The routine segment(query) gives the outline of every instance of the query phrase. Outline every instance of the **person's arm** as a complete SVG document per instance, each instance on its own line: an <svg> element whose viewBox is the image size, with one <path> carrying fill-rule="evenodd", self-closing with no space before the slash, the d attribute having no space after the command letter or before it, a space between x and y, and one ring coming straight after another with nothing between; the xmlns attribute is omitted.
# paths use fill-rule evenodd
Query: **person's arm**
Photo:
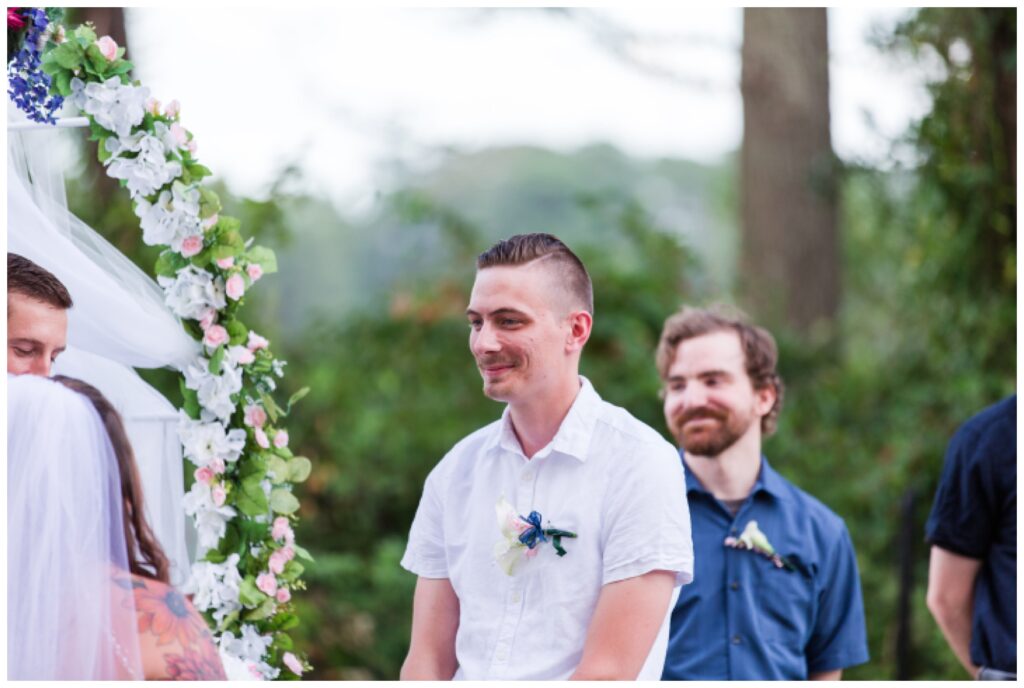
<svg viewBox="0 0 1024 688"><path fill-rule="evenodd" d="M934 545L931 549L928 578L927 605L951 648L960 662L974 679L980 668L971 661L970 652L975 581L982 564L981 560L962 556Z"/></svg>
<svg viewBox="0 0 1024 688"><path fill-rule="evenodd" d="M652 647L668 611L674 585L675 572L657 570L638 576L610 583L602 587L593 617L589 626L580 664L570 679L575 680L636 680Z"/></svg>
<svg viewBox="0 0 1024 688"><path fill-rule="evenodd" d="M410 648L400 672L400 680L451 680L457 668L455 641L459 623L459 601L448 578L432 579L419 577L414 594L412 627Z"/></svg>
<svg viewBox="0 0 1024 688"><path fill-rule="evenodd" d="M831 670L809 674L809 680L832 681L841 680L842 673L842 669Z"/></svg>

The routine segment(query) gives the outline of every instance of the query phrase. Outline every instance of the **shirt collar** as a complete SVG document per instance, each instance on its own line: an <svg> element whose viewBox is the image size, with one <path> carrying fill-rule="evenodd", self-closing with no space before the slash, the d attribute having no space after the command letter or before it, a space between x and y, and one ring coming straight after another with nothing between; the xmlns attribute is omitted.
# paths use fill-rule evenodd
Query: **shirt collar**
<svg viewBox="0 0 1024 688"><path fill-rule="evenodd" d="M580 375L581 388L555 436L549 444L538 452L533 458L543 458L554 451L574 457L581 462L585 462L590 447L593 431L598 415L601 399L587 378ZM522 448L515 434L510 416L510 407L506 405L497 429L483 449L486 453L499 449L522 455Z"/></svg>
<svg viewBox="0 0 1024 688"><path fill-rule="evenodd" d="M755 494L762 491L777 499L783 499L787 498L784 479L770 466L766 458L762 454L760 468L757 479L750 493ZM711 495L710 491L703 486L693 471L686 465L685 476L687 493L694 492ZM685 451L680 447L679 452L681 459L685 463Z"/></svg>

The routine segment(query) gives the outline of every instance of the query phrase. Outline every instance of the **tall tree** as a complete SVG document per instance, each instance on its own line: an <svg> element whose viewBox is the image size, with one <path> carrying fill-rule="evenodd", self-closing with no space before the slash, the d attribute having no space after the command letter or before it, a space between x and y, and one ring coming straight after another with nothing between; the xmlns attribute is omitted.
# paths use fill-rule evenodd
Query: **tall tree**
<svg viewBox="0 0 1024 688"><path fill-rule="evenodd" d="M744 9L741 83L744 117L740 175L742 224L741 231L740 287L743 298L758 318L775 325L786 325L805 335L834 320L840 301L840 264L834 158L830 136L827 18L824 8L772 9Z"/></svg>

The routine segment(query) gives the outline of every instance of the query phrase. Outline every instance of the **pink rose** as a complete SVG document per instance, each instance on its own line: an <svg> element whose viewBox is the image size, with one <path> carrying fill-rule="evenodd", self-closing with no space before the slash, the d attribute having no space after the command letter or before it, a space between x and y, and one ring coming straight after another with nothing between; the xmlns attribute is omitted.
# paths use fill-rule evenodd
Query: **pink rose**
<svg viewBox="0 0 1024 688"><path fill-rule="evenodd" d="M189 151L190 154L195 155L199 146L197 144L194 138L185 144L185 148Z"/></svg>
<svg viewBox="0 0 1024 688"><path fill-rule="evenodd" d="M259 590L270 596L274 596L277 591L277 581L275 576L271 573L267 572L259 575L256 580L256 585Z"/></svg>
<svg viewBox="0 0 1024 688"><path fill-rule="evenodd" d="M204 311L199 321L201 329L205 332L213 323L217 315L217 310L211 307Z"/></svg>
<svg viewBox="0 0 1024 688"><path fill-rule="evenodd" d="M169 132L179 147L184 146L188 141L188 134L185 128L176 122L170 125Z"/></svg>
<svg viewBox="0 0 1024 688"><path fill-rule="evenodd" d="M175 118L179 115L180 111L180 103L176 99L169 102L165 110L165 115L170 118Z"/></svg>
<svg viewBox="0 0 1024 688"><path fill-rule="evenodd" d="M250 332L247 345L250 351L254 351L269 347L269 341L265 338L259 335L254 332Z"/></svg>
<svg viewBox="0 0 1024 688"><path fill-rule="evenodd" d="M194 476L197 482L200 482L208 484L213 480L214 472L208 467L200 467L194 472Z"/></svg>
<svg viewBox="0 0 1024 688"><path fill-rule="evenodd" d="M277 574L282 573L288 560L281 550L279 550L271 554L268 563L268 567L271 572Z"/></svg>
<svg viewBox="0 0 1024 688"><path fill-rule="evenodd" d="M278 551L285 557L285 561L291 561L295 556L295 551L291 546L287 546Z"/></svg>
<svg viewBox="0 0 1024 688"><path fill-rule="evenodd" d="M289 441L289 436L287 430L279 430L274 436L273 443L276 448L282 448L287 446Z"/></svg>
<svg viewBox="0 0 1024 688"><path fill-rule="evenodd" d="M222 485L217 485L213 487L211 494L214 504L218 507L223 506L226 500L226 492Z"/></svg>
<svg viewBox="0 0 1024 688"><path fill-rule="evenodd" d="M244 423L251 427L260 428L267 422L267 415L263 407L257 404L251 404L244 409Z"/></svg>
<svg viewBox="0 0 1024 688"><path fill-rule="evenodd" d="M202 227L204 231L209 229L216 225L219 220L219 215L216 213L202 221Z"/></svg>
<svg viewBox="0 0 1024 688"><path fill-rule="evenodd" d="M257 281L259 279L263 276L263 270L261 265L253 263L249 265L246 269L248 275L253 282Z"/></svg>
<svg viewBox="0 0 1024 688"><path fill-rule="evenodd" d="M264 678L258 666L255 662L250 662L247 666L248 670L250 674L254 679L262 681Z"/></svg>
<svg viewBox="0 0 1024 688"><path fill-rule="evenodd" d="M246 348L242 346L231 346L229 352L237 365L247 365L254 362L255 358L254 354Z"/></svg>
<svg viewBox="0 0 1024 688"><path fill-rule="evenodd" d="M152 97L151 97L146 100L145 106L146 110L153 116L158 116L160 113L161 104L160 101Z"/></svg>
<svg viewBox="0 0 1024 688"><path fill-rule="evenodd" d="M303 666L296 656L290 652L285 652L282 659L285 664L291 671L297 675L301 675L303 671Z"/></svg>
<svg viewBox="0 0 1024 688"><path fill-rule="evenodd" d="M95 42L101 53L107 61L112 61L116 60L118 47L117 43L108 35L100 38Z"/></svg>
<svg viewBox="0 0 1024 688"><path fill-rule="evenodd" d="M228 297L236 301L241 298L245 291L245 284L244 279L241 274L236 273L230 276L227 280L225 286L225 290Z"/></svg>
<svg viewBox="0 0 1024 688"><path fill-rule="evenodd" d="M211 325L205 330L205 334L203 340L204 344L211 348L215 348L223 344L229 340L229 335L226 329L220 325Z"/></svg>
<svg viewBox="0 0 1024 688"><path fill-rule="evenodd" d="M281 587L277 592L276 595L277 602L281 604L287 603L291 598L290 591L286 588Z"/></svg>
<svg viewBox="0 0 1024 688"><path fill-rule="evenodd" d="M196 255L201 252L203 245L202 237L193 235L185 238L182 242L180 252L183 257L189 258Z"/></svg>
<svg viewBox="0 0 1024 688"><path fill-rule="evenodd" d="M216 260L216 264L222 269L227 270L234 266L234 257L229 257Z"/></svg>
<svg viewBox="0 0 1024 688"><path fill-rule="evenodd" d="M254 436L256 441L259 446L265 449L269 448L270 444L266 434L262 428L257 427L254 431Z"/></svg>
<svg viewBox="0 0 1024 688"><path fill-rule="evenodd" d="M219 458L215 458L210 462L209 467L215 475L219 475L224 473L226 468L224 460L218 457Z"/></svg>
<svg viewBox="0 0 1024 688"><path fill-rule="evenodd" d="M292 530L289 522L287 518L283 516L278 516L273 522L271 535L273 539L278 540L284 539L290 541L293 537Z"/></svg>

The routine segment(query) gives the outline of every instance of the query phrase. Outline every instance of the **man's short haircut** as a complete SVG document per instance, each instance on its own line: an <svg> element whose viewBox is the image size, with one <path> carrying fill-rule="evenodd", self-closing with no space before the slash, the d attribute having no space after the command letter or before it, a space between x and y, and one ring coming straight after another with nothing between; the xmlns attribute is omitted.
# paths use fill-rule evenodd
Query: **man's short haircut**
<svg viewBox="0 0 1024 688"><path fill-rule="evenodd" d="M776 369L778 358L777 346L773 336L766 330L751 324L741 310L717 304L705 309L684 306L666 320L656 353L656 362L659 373L663 381L667 380L670 368L674 361L679 344L685 340L722 331L732 331L737 334L744 354L746 371L755 389L774 389L776 398L773 407L761 420L762 433L766 437L775 432L784 394L784 384Z"/></svg>
<svg viewBox="0 0 1024 688"><path fill-rule="evenodd" d="M18 254L7 253L7 291L8 295L15 293L23 295L62 310L67 310L73 306L73 301L67 289L59 279L50 272L28 259Z"/></svg>
<svg viewBox="0 0 1024 688"><path fill-rule="evenodd" d="M560 240L552 235L544 233L532 233L516 235L500 241L477 257L477 270L498 266L515 266L524 265L540 260L548 261L556 267L563 284L568 292L590 315L594 315L592 282L581 260Z"/></svg>

